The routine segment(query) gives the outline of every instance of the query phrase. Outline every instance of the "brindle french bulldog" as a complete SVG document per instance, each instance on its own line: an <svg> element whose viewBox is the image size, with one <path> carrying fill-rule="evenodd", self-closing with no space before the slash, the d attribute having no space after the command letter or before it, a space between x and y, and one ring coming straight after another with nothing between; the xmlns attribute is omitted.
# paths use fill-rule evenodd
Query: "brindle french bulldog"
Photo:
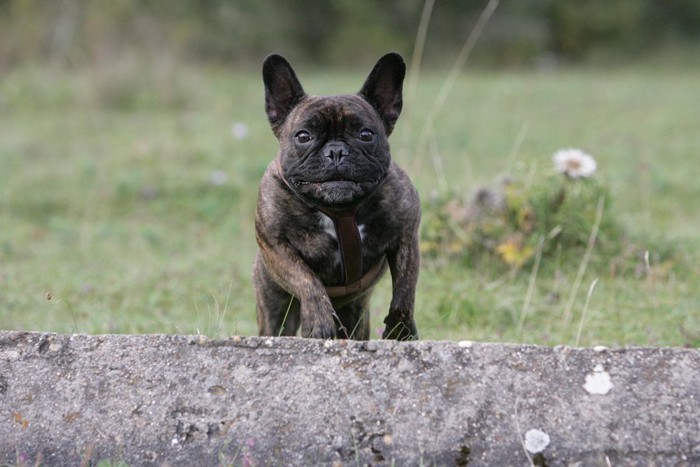
<svg viewBox="0 0 700 467"><path fill-rule="evenodd" d="M400 54L390 53L379 59L357 95L307 96L290 64L280 55L269 55L263 63L266 114L280 146L279 156L268 165L261 182L255 219L256 238L260 248L254 266L258 328L261 336L295 335L300 325L302 337L370 339L369 300L373 288L387 268L392 272L393 295L382 338L403 340L418 339L414 319L414 301L419 269L418 229L420 220L419 195L406 173L391 159L388 139L402 110L402 86L406 66Z"/></svg>

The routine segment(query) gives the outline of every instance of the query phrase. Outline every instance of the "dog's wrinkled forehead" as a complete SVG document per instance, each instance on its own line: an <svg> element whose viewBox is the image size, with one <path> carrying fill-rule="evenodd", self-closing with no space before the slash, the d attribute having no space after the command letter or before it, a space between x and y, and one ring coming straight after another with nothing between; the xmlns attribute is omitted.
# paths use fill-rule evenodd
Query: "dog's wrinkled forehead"
<svg viewBox="0 0 700 467"><path fill-rule="evenodd" d="M333 96L310 96L305 99L293 110L288 119L292 128L303 127L314 130L326 130L336 133L345 131L362 126L373 126L377 131L383 129L381 119L371 105L358 95L337 95Z"/></svg>

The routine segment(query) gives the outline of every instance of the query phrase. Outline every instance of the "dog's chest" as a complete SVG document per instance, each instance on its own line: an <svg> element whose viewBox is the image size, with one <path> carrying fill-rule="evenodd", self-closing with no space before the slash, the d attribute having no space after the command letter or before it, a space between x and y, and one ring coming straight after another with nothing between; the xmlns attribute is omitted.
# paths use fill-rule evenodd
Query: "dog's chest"
<svg viewBox="0 0 700 467"><path fill-rule="evenodd" d="M333 238L335 247L334 249L335 261L336 265L339 265L341 261L341 254L338 241L338 235L334 221L328 216L322 213L319 213L319 224L323 231L332 238ZM358 228L361 244L365 241L365 224L359 224Z"/></svg>

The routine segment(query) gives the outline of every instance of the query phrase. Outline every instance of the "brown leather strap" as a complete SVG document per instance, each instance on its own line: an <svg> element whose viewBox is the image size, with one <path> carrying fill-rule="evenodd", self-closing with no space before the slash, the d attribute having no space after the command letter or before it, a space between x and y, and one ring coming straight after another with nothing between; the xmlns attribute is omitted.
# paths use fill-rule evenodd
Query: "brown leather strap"
<svg viewBox="0 0 700 467"><path fill-rule="evenodd" d="M362 292L374 284L380 274L384 269L386 262L386 258L382 257L368 272L357 281L346 285L334 286L326 286L325 289L330 299L331 298L336 298L341 297L358 292Z"/></svg>
<svg viewBox="0 0 700 467"><path fill-rule="evenodd" d="M356 282L361 279L363 267L362 261L361 238L355 215L354 213L348 213L337 216L330 216L334 223L338 240L341 257L341 276L340 285L346 285Z"/></svg>

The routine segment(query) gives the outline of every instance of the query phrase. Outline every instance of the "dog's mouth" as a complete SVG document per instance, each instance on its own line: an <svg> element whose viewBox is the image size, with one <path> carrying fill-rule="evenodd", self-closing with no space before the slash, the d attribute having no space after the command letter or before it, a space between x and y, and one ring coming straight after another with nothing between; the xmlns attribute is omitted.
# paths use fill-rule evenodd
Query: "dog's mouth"
<svg viewBox="0 0 700 467"><path fill-rule="evenodd" d="M313 180L299 179L290 181L291 183L301 196L310 200L316 204L335 207L356 205L376 190L381 183L382 179L378 177L375 177L364 180L355 180L335 176L327 179L317 181Z"/></svg>
<svg viewBox="0 0 700 467"><path fill-rule="evenodd" d="M347 179L339 177L333 177L328 179L319 181L299 180L294 181L293 183L296 187L301 188L311 186L324 186L331 187L335 186L339 187L357 185L364 185L368 184L372 186L379 184L380 180L378 177L360 181Z"/></svg>

